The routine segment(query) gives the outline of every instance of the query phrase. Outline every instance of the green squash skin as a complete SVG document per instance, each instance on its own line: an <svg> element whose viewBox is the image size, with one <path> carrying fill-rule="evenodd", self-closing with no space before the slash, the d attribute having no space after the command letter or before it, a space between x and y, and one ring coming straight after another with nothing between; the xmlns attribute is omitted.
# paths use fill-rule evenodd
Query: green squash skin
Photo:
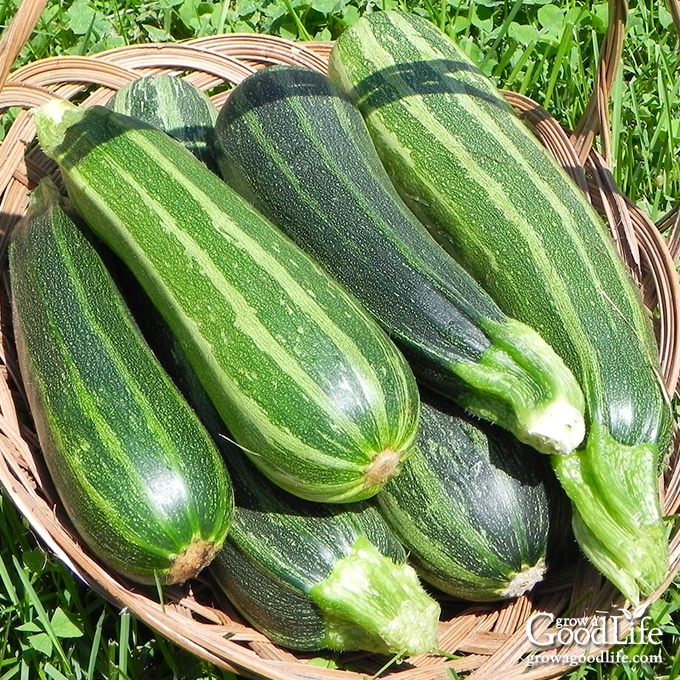
<svg viewBox="0 0 680 680"><path fill-rule="evenodd" d="M370 497L398 468L399 459L408 454L415 435L419 414L419 396L414 376L402 354L361 305L287 238L180 145L160 131L139 126L134 120L95 106L83 109L58 105L35 113L40 143L60 165L69 196L80 214L132 271L186 349L187 357L235 439L269 478L299 496L314 500L345 502Z"/></svg>
<svg viewBox="0 0 680 680"><path fill-rule="evenodd" d="M362 112L385 167L400 192L443 246L471 272L504 312L534 327L557 351L578 379L585 395L587 435L582 447L571 455L552 458L556 474L574 504L576 533L586 554L632 603L661 585L668 571L667 528L662 516L656 477L671 445L672 413L662 378L650 317L603 223L574 184L521 122L493 85L448 37L427 21L395 10L362 17L336 41L329 63L329 75Z"/></svg>
<svg viewBox="0 0 680 680"><path fill-rule="evenodd" d="M354 649L392 653L431 651L435 647L439 607L424 591L414 570L405 564L406 552L374 506L366 502L327 504L302 500L273 485L251 463L232 439L192 370L175 336L128 271L115 261L118 282L154 352L206 426L225 458L234 484L236 504L234 523L224 544L208 571L216 585L250 624L278 644L294 650ZM407 610L406 627L396 639L392 632L383 637L378 632L381 620L393 632L402 606ZM346 580L341 569L351 560L355 570L348 579L352 589L349 599L343 590L334 590L334 582ZM356 547L362 540L372 559L356 558ZM370 585L365 591L356 587L357 579Z"/></svg>
<svg viewBox="0 0 680 680"><path fill-rule="evenodd" d="M532 325L563 357L587 391L589 418L604 424L622 444L633 446L648 441L667 443L669 412L659 377L658 355L648 315L603 223L573 183L521 122L491 83L448 38L428 22L396 12L384 12L348 30L336 44L329 67L332 78L363 113L373 139L391 178L448 250L474 275L504 311Z"/></svg>
<svg viewBox="0 0 680 680"><path fill-rule="evenodd" d="M328 577L337 562L346 556L359 536L367 538L386 556L398 563L405 562L406 553L375 508L364 502L331 505L298 499L273 486L247 461L239 460L238 451L229 456L236 489L236 509L235 520L228 539L209 570L218 585L245 619L275 642L288 648L307 651L329 648L328 629L323 612L310 595L310 590Z"/></svg>
<svg viewBox="0 0 680 680"><path fill-rule="evenodd" d="M425 393L423 397L420 428L415 451L405 463L399 476L389 482L373 500L409 553L409 557L423 579L449 595L469 601L496 601L520 596L542 580L551 558L562 552L569 542L569 503L554 477L548 460L499 428L474 419L436 396Z"/></svg>
<svg viewBox="0 0 680 680"><path fill-rule="evenodd" d="M215 172L217 168L215 159L214 126L218 113L217 109L205 93L184 78L165 74L155 74L132 81L124 86L109 99L106 105L114 111L134 118L160 130L181 142L190 152Z"/></svg>
<svg viewBox="0 0 680 680"><path fill-rule="evenodd" d="M441 247L401 200L380 162L361 115L324 74L303 68L275 66L261 70L242 81L231 93L215 122L221 172L225 180L295 241L359 299L401 348L421 382L453 399L477 415L497 423L545 453L571 452L583 437L583 398L576 380L553 350L532 330L507 317L470 276ZM545 410L554 415L552 432L539 439L531 429Z"/></svg>
<svg viewBox="0 0 680 680"><path fill-rule="evenodd" d="M55 188L46 180L35 190L28 213L11 237L9 255L14 329L21 372L37 433L52 481L75 528L94 553L117 572L137 582L151 584L186 580L199 571L199 563L180 572L176 558L190 548L205 565L222 545L233 517L233 489L221 456L207 432L149 349L91 240L62 208Z"/></svg>

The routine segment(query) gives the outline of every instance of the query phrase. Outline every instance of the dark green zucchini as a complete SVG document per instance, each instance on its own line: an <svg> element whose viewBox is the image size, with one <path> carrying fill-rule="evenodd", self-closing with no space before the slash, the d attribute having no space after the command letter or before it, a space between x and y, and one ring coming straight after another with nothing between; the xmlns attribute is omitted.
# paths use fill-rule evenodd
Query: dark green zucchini
<svg viewBox="0 0 680 680"><path fill-rule="evenodd" d="M191 368L176 337L124 267L119 269L119 282L157 356L213 436L227 462L235 490L236 504L235 519L225 544L208 571L246 621L280 645L297 650L352 649L411 655L435 650L439 607L423 590L413 569L405 564L406 553L374 506L366 502L332 505L301 500L271 484L247 459L234 443Z"/></svg>
<svg viewBox="0 0 680 680"><path fill-rule="evenodd" d="M229 468L234 482L236 505L234 522L226 542L209 569L219 586L246 620L276 643L296 650L363 650L407 656L436 651L439 605L424 590L415 571L406 561L406 553L375 508L366 501L341 505L316 503L297 498L274 486L245 459L231 454Z"/></svg>
<svg viewBox="0 0 680 680"><path fill-rule="evenodd" d="M417 446L399 475L384 487L375 499L384 517L409 553L409 558L423 579L450 595L472 601L491 601L516 597L528 591L544 577L550 554L569 542L569 505L554 476L549 461L500 428L471 418L451 404L431 395L424 395Z"/></svg>
<svg viewBox="0 0 680 680"><path fill-rule="evenodd" d="M213 170L217 168L214 158L214 124L218 114L216 107L204 92L182 77L165 74L155 74L132 81L119 90L108 102L107 106L116 112L133 117L165 132L182 143L189 151Z"/></svg>
<svg viewBox="0 0 680 680"><path fill-rule="evenodd" d="M45 179L33 193L30 209L10 239L9 262L14 329L20 368L36 430L51 478L71 521L87 545L113 570L142 583L186 581L205 567L223 543L233 516L233 495L226 468L211 437L149 349L91 240L62 208L56 188Z"/></svg>
<svg viewBox="0 0 680 680"><path fill-rule="evenodd" d="M562 361L532 329L506 316L472 278L441 248L398 196L378 157L360 113L324 74L301 68L275 65L249 76L235 88L221 110L215 127L222 176L319 262L366 306L403 350L420 380L463 405L466 409L503 426L524 441L547 453L568 453L580 443L584 434L583 399L579 386Z"/></svg>

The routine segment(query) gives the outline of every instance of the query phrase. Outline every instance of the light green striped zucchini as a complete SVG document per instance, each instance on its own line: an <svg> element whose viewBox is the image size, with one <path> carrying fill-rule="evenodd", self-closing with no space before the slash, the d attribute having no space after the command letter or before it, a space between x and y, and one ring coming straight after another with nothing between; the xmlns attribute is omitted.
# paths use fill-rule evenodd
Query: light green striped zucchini
<svg viewBox="0 0 680 680"><path fill-rule="evenodd" d="M362 112L383 162L398 189L442 244L461 262L493 297L504 312L534 327L560 354L580 382L586 401L587 434L584 446L572 455L552 458L555 471L575 507L574 530L585 554L633 602L661 585L668 571L667 528L660 509L657 474L670 442L671 411L660 373L650 317L601 220L576 186L526 128L492 84L453 41L426 20L394 10L364 15L337 40L330 58L330 75Z"/></svg>
<svg viewBox="0 0 680 680"><path fill-rule="evenodd" d="M52 101L36 111L35 120L42 149L59 164L70 198L81 215L132 271L186 349L186 356L235 439L268 477L292 493L309 499L339 502L370 497L397 471L401 460L410 451L416 434L420 403L414 376L399 350L361 305L310 258L177 142L159 130L142 126L103 107L78 108L66 102Z"/></svg>
<svg viewBox="0 0 680 680"><path fill-rule="evenodd" d="M8 251L14 331L21 374L41 448L56 491L81 538L107 566L133 580L148 584L181 582L193 577L212 560L225 538L233 516L232 486L221 456L206 429L160 365L141 334L89 235L66 214L54 185L45 178L33 193L29 210L12 235Z"/></svg>
<svg viewBox="0 0 680 680"><path fill-rule="evenodd" d="M154 74L132 81L123 87L108 100L107 106L116 112L133 117L165 132L185 145L187 149L212 169L216 169L214 154L214 124L219 112L206 94L184 78L167 74Z"/></svg>
<svg viewBox="0 0 680 680"><path fill-rule="evenodd" d="M222 176L320 263L364 304L404 352L419 379L480 417L488 419L511 431L519 438L545 453L568 453L579 445L584 436L583 395L574 377L551 347L532 328L506 317L469 274L443 250L398 196L378 157L360 114L324 74L300 67L275 66L258 71L237 85L221 109L215 126Z"/></svg>
<svg viewBox="0 0 680 680"><path fill-rule="evenodd" d="M233 482L235 501L234 519L228 537L208 572L247 622L277 644L296 650L360 650L401 655L413 655L437 650L438 603L427 594L407 558L406 552L376 508L366 500L338 505L307 501L278 488L256 469L232 439L184 356L182 347L143 291L123 266L117 269L119 284L150 346L213 437L225 460Z"/></svg>

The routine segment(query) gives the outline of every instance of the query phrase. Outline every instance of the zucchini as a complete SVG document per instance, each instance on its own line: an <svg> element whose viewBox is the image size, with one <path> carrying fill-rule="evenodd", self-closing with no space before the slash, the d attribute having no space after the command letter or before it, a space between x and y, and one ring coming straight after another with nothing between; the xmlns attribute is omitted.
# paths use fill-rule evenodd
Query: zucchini
<svg viewBox="0 0 680 680"><path fill-rule="evenodd" d="M304 498L338 503L370 497L398 470L401 459L409 453L416 435L420 404L414 375L396 346L359 303L273 225L170 136L102 107L81 107L55 100L36 110L34 118L43 150L59 164L71 201L89 225L133 272L186 350L187 358L234 438L273 482Z"/></svg>
<svg viewBox="0 0 680 680"><path fill-rule="evenodd" d="M323 73L297 67L273 66L250 75L234 89L220 111L215 129L223 178L317 260L364 304L402 349L420 381L455 399L469 411L504 427L545 453L568 453L580 444L584 434L583 395L573 376L553 350L531 328L506 317L479 285L443 250L398 196L378 157L361 115Z"/></svg>
<svg viewBox="0 0 680 680"><path fill-rule="evenodd" d="M144 341L95 246L63 208L55 186L46 178L34 189L29 210L12 235L8 251L13 319L19 364L38 438L53 482L66 511L78 533L95 554L113 570L139 583L175 583L190 579L209 563L224 541L233 516L233 490L221 456L208 433Z"/></svg>
<svg viewBox="0 0 680 680"><path fill-rule="evenodd" d="M417 446L397 477L390 481L375 497L377 505L397 537L406 549L421 578L454 597L474 601L493 601L517 597L531 590L545 575L550 557L567 543L568 503L555 479L548 459L529 448L501 429L474 419L440 398L424 393Z"/></svg>
<svg viewBox="0 0 680 680"><path fill-rule="evenodd" d="M233 525L228 538L208 570L218 586L247 621L277 644L296 650L360 650L408 656L435 651L437 647L437 629L440 606L424 589L413 567L406 563L406 553L376 509L366 501L339 505L310 502L293 496L273 485L246 460L235 453L228 456L235 490L236 508Z"/></svg>
<svg viewBox="0 0 680 680"><path fill-rule="evenodd" d="M386 169L401 193L451 255L460 261L508 314L532 326L554 347L578 379L585 396L587 433L584 445L571 455L552 458L555 473L575 506L574 529L582 549L597 567L633 602L655 590L665 579L669 567L668 530L661 513L658 489L659 467L669 448L672 419L668 396L663 385L650 316L603 223L577 187L518 118L494 86L447 35L425 20L396 10L365 15L338 38L330 57L330 76L362 112Z"/></svg>
<svg viewBox="0 0 680 680"><path fill-rule="evenodd" d="M208 571L217 587L251 625L279 645L302 652L323 649L371 651L401 655L413 655L436 650L439 606L424 590L411 566L405 564L406 552L375 507L364 500L340 505L305 501L274 486L249 461L233 441L192 370L176 337L132 277L121 267L118 281L156 355L206 426L226 460L235 491L236 507L233 525L223 547Z"/></svg>
<svg viewBox="0 0 680 680"><path fill-rule="evenodd" d="M133 117L165 132L185 145L188 150L212 169L216 169L214 158L214 125L219 112L206 94L184 78L165 74L155 74L132 81L124 86L109 99L107 106L116 112Z"/></svg>

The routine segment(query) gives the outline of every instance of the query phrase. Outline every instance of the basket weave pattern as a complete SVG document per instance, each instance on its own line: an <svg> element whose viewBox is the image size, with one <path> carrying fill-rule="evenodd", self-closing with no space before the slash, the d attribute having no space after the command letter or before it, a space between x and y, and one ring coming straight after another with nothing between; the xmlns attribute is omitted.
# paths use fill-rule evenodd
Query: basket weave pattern
<svg viewBox="0 0 680 680"><path fill-rule="evenodd" d="M144 75L163 73L182 75L203 91L222 90L212 98L218 108L228 95L223 84L236 84L255 70L271 64L285 63L325 71L330 43L294 43L277 37L257 35L227 35L193 40L179 45L143 45L116 49L90 57L61 57L34 62L12 72L0 90L0 114L11 108L18 112L0 148L0 250L3 281L0 311L0 484L46 546L86 583L114 605L123 607L162 635L213 664L247 676L262 676L276 680L299 678L358 680L379 670L387 660L366 654L346 654L339 657L345 670L307 665L308 657L281 649L244 623L206 579L166 590L163 605L156 594L127 582L103 567L82 545L61 508L43 464L22 391L14 351L4 252L9 234L26 209L29 192L46 173L59 182L55 167L37 148L30 110L54 97L74 98L86 105L101 104L125 84ZM602 50L602 63L591 105L574 135L563 129L536 102L506 91L511 104L607 219L621 254L641 287L649 309L654 311L664 378L672 395L675 391L679 370L680 287L669 247L654 224L617 191L608 168L607 111L611 64L616 63L621 47L620 33L625 20L625 2L610 3L610 30ZM526 655L534 651L524 628L529 616L541 612L578 617L624 605L615 591L582 559L553 569L548 579L531 593L509 603L474 605L442 600L441 647L455 657L431 656L414 657L385 671L401 680L432 680L446 677L448 667L477 680L554 678L570 668L564 665L539 665L527 670ZM660 481L666 514L675 514L680 504L680 472L672 455L665 478ZM671 540L672 576L680 564L680 539L676 533ZM591 148L596 133L603 139L601 155ZM559 649L559 654L583 654L583 648ZM6 61L0 65L0 85L9 68ZM39 13L40 3L24 10ZM660 597L663 587L649 599Z"/></svg>

